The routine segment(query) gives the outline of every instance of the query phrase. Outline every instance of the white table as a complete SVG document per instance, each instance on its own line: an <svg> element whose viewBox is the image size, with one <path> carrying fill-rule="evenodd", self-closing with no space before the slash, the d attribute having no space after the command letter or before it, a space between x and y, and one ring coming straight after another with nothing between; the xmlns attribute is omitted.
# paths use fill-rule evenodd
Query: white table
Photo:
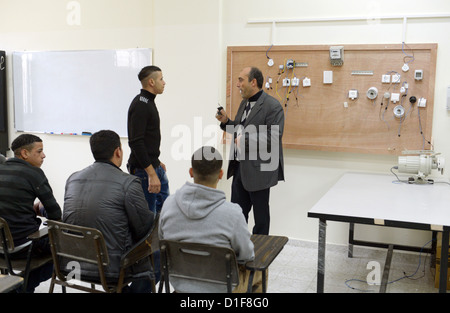
<svg viewBox="0 0 450 313"><path fill-rule="evenodd" d="M324 286L326 229L326 220L345 222L353 224L368 224L413 229L437 231L442 232L442 248L440 272L440 281L439 292L446 292L446 288L450 221L450 186L444 183L426 184L410 184L399 182L394 175L354 173L346 173L338 181L311 209L308 213L308 217L319 218L319 228L317 292L323 292Z"/></svg>

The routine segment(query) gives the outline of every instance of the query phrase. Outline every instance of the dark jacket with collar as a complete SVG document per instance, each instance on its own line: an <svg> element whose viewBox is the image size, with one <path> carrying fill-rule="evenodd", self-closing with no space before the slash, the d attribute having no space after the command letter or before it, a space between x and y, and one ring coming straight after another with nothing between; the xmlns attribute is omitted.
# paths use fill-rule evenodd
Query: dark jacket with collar
<svg viewBox="0 0 450 313"><path fill-rule="evenodd" d="M150 231L154 220L154 215L149 209L143 193L140 181L137 177L126 173L111 163L103 162L97 162L84 169L71 175L67 181L65 191L64 203L63 222L97 229L101 231L105 239L110 261L106 274L108 278L116 279L119 274L121 256ZM151 267L148 259L132 267L131 272L127 273L128 277L133 276L150 275ZM98 271L96 265L90 264L81 264L81 276L98 277Z"/></svg>

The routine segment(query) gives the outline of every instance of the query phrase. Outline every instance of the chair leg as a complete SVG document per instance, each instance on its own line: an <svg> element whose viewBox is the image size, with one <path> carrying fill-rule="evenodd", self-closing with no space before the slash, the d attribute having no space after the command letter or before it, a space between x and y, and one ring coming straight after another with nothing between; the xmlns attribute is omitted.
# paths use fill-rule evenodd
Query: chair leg
<svg viewBox="0 0 450 313"><path fill-rule="evenodd" d="M50 285L49 292L49 293L53 293L54 289L55 282L56 276L55 271L54 273L53 271Z"/></svg>
<svg viewBox="0 0 450 313"><path fill-rule="evenodd" d="M162 292L164 285L164 276L162 272L161 275L159 284L158 293L162 293Z"/></svg>
<svg viewBox="0 0 450 313"><path fill-rule="evenodd" d="M151 279L151 283L152 293L156 293L156 287L155 280L153 279Z"/></svg>
<svg viewBox="0 0 450 313"><path fill-rule="evenodd" d="M30 272L31 254L32 254L33 242L32 242L28 248L26 265L23 277L24 279L24 281L22 286L23 292L25 292L27 291L29 276Z"/></svg>

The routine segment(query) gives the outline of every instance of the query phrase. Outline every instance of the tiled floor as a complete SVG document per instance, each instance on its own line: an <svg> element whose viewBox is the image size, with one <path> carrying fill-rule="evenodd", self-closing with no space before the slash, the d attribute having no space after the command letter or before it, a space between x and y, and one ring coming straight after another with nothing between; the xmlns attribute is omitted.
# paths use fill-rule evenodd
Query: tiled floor
<svg viewBox="0 0 450 313"><path fill-rule="evenodd" d="M379 265L379 274L383 274L384 264L386 260L387 250L362 247L354 247L354 258L347 258L347 246L327 244L325 270L325 292L330 293L379 293L379 286L367 284L367 277L373 278L372 273L376 273L377 267L367 269L368 263ZM269 274L268 293L315 293L317 280L317 243L294 240L290 240L269 268ZM394 250L386 293L434 293L438 291L434 286L434 277L435 269L430 267L430 255L415 253L402 252ZM47 293L49 289L49 281L43 283L36 289L36 293ZM61 292L61 286L55 286L55 292ZM68 287L67 292L79 292ZM405 279L405 274L410 277Z"/></svg>
<svg viewBox="0 0 450 313"><path fill-rule="evenodd" d="M325 268L325 284L324 291L328 293L379 293L380 285L367 285L367 277L373 279L374 275L368 275L376 273L377 267L367 267L369 262L377 262L372 264L379 265L379 272L382 277L387 254L387 250L362 247L354 247L354 253L353 258L347 258L347 246L327 244ZM277 293L315 293L317 281L317 243L294 240L290 240L283 250L270 267L268 292ZM394 250L386 293L434 293L438 291L434 286L434 277L435 269L430 267L430 255L402 252ZM409 278L404 278L404 271Z"/></svg>

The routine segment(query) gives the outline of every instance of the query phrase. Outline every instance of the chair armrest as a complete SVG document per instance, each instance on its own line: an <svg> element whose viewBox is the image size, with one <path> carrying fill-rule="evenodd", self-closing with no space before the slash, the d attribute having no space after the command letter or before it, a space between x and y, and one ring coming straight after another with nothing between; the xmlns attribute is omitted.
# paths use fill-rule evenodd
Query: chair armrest
<svg viewBox="0 0 450 313"><path fill-rule="evenodd" d="M33 233L28 236L27 238L31 240L36 240L44 237L48 235L48 227L44 227Z"/></svg>

